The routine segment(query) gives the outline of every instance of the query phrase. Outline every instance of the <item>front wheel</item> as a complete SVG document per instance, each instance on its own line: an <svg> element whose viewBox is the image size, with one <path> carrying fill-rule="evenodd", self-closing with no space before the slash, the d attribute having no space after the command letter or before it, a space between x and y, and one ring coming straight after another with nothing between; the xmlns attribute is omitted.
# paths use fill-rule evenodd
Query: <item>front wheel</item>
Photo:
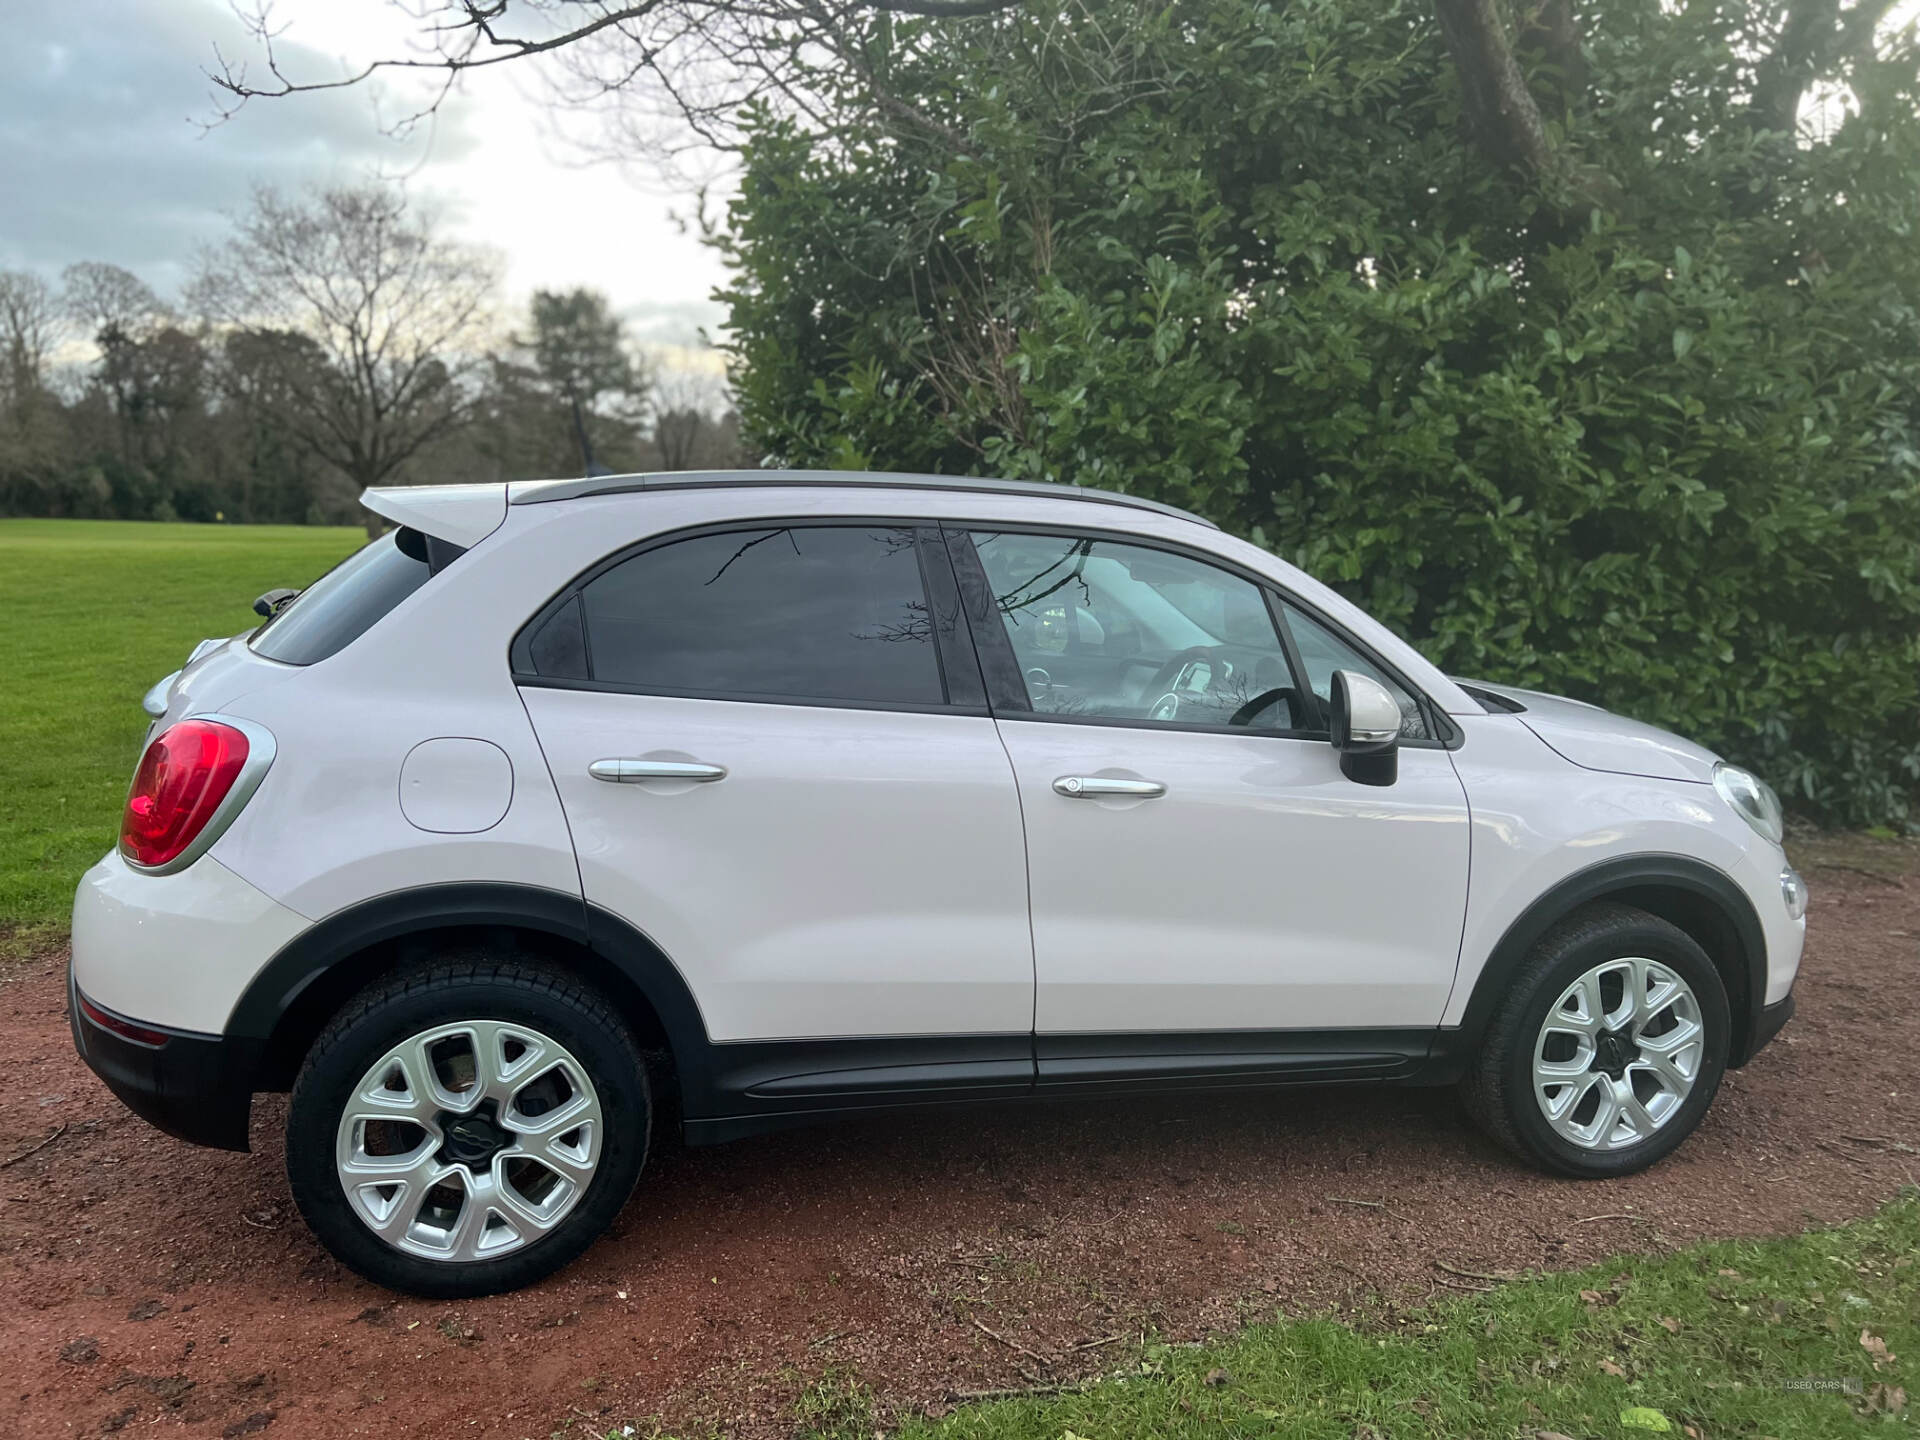
<svg viewBox="0 0 1920 1440"><path fill-rule="evenodd" d="M1481 1053L1461 1084L1468 1110L1489 1134L1516 1153L1552 1172L1598 1179L1638 1172L1668 1155L1695 1129L1715 1095L1726 1065L1732 1024L1724 984L1710 959L1694 940L1669 922L1623 905L1601 904L1583 910L1545 935L1522 966L1487 1032Z"/></svg>
<svg viewBox="0 0 1920 1440"><path fill-rule="evenodd" d="M311 1228L333 1254L362 1276L393 1289L446 1298L484 1295L527 1285L574 1259L608 1226L633 1189L646 1154L651 1108L645 1069L629 1032L602 998L571 980L534 967L482 959L444 962L399 976L359 997L321 1034L295 1084L288 1120L287 1165L294 1198Z"/></svg>

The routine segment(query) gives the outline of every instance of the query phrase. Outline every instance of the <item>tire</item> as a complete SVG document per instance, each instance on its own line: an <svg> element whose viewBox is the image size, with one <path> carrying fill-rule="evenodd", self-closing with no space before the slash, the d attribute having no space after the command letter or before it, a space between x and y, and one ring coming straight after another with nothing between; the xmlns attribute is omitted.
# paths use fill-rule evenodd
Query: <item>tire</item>
<svg viewBox="0 0 1920 1440"><path fill-rule="evenodd" d="M390 1289L436 1298L473 1297L516 1289L550 1274L579 1256L613 1221L638 1180L648 1149L652 1104L646 1069L629 1030L601 996L568 976L475 953L404 971L356 996L317 1038L294 1085L287 1126L287 1168L294 1199L311 1229L331 1253L359 1275ZM388 1239L375 1232L383 1213Z"/></svg>
<svg viewBox="0 0 1920 1440"><path fill-rule="evenodd" d="M1619 903L1586 906L1553 928L1528 955L1486 1031L1479 1054L1460 1084L1466 1108L1481 1127L1508 1150L1551 1173L1580 1178L1606 1178L1636 1173L1666 1157L1691 1134L1711 1103L1725 1070L1731 1035L1731 1016L1723 979L1695 940L1667 921ZM1675 978L1683 989L1660 1010L1610 1026L1604 1016L1628 1016L1630 986L1645 967L1643 994L1657 1001ZM1572 986L1598 972L1597 991L1574 994ZM1622 1082L1633 1089L1637 1112L1617 1092ZM1686 1039L1698 1024L1697 1044Z"/></svg>

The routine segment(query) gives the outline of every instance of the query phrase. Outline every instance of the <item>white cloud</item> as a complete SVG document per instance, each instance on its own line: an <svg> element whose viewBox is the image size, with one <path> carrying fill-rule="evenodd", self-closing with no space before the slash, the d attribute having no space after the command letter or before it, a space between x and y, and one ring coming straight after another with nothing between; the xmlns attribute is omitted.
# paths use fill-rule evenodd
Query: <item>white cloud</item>
<svg viewBox="0 0 1920 1440"><path fill-rule="evenodd" d="M536 76L507 67L467 78L432 120L399 139L388 131L414 107L401 83L252 102L226 123L204 129L215 108L205 74L216 42L229 57L257 55L223 1L72 0L65 4L20 6L0 55L0 266L31 268L51 277L72 260L99 259L126 266L167 296L179 291L199 246L219 239L256 182L288 189L355 178L370 171L399 176L463 238L495 248L506 260L507 300L517 307L535 287L594 286L634 319L637 337L660 344L692 346L723 317L709 295L724 276L719 260L674 218L692 211L692 198L647 191L611 165L586 165L551 137ZM277 46L285 69L304 78L330 78L380 55L402 54L415 36L403 10L388 0L280 0L274 16L285 27Z"/></svg>

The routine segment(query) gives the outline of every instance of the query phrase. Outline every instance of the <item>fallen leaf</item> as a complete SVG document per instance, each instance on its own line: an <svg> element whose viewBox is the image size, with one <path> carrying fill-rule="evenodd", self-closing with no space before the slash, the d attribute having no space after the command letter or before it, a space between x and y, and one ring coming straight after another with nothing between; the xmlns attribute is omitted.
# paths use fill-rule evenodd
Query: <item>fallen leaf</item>
<svg viewBox="0 0 1920 1440"><path fill-rule="evenodd" d="M1208 1371L1204 1378L1204 1384L1210 1387L1218 1387L1228 1385L1231 1381L1230 1373L1226 1370L1221 1368L1215 1368Z"/></svg>
<svg viewBox="0 0 1920 1440"><path fill-rule="evenodd" d="M1868 1391L1865 1402L1868 1412L1896 1416L1904 1411L1906 1403L1906 1393L1903 1387L1875 1383Z"/></svg>
<svg viewBox="0 0 1920 1440"><path fill-rule="evenodd" d="M1677 1318L1669 1316L1656 1317L1659 1325L1670 1333L1677 1334L1682 1327L1680 1322Z"/></svg>
<svg viewBox="0 0 1920 1440"><path fill-rule="evenodd" d="M1667 1417L1660 1411L1651 1407L1628 1407L1621 1411L1619 1418L1623 1427L1667 1434L1673 1428Z"/></svg>
<svg viewBox="0 0 1920 1440"><path fill-rule="evenodd" d="M1741 1278L1740 1274L1737 1270L1725 1267L1718 1269L1717 1274L1723 1277L1731 1278L1736 1280Z"/></svg>
<svg viewBox="0 0 1920 1440"><path fill-rule="evenodd" d="M1539 1429L1533 1432L1532 1440L1572 1440L1572 1437L1566 1435L1562 1432Z"/></svg>
<svg viewBox="0 0 1920 1440"><path fill-rule="evenodd" d="M1860 1333L1859 1344L1871 1357L1876 1371L1889 1368L1898 1357L1890 1352L1884 1340L1864 1329Z"/></svg>
<svg viewBox="0 0 1920 1440"><path fill-rule="evenodd" d="M1625 1378L1627 1371L1612 1360L1604 1359L1599 1362L1599 1368L1605 1373L1620 1378Z"/></svg>

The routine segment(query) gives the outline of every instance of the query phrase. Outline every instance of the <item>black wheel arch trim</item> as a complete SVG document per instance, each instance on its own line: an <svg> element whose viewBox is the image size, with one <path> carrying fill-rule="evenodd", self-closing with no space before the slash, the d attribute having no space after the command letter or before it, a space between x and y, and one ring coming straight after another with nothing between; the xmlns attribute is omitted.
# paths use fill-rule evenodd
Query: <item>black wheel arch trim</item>
<svg viewBox="0 0 1920 1440"><path fill-rule="evenodd" d="M265 1053L282 1023L312 988L337 967L374 946L441 929L501 927L536 931L576 945L608 965L647 1002L664 1030L684 1088L695 1094L710 1075L708 1034L691 990L661 948L625 921L584 901L580 895L511 881L429 885L391 892L340 910L320 921L285 945L254 978L228 1018L225 1039L259 1054L262 1075L274 1061Z"/></svg>
<svg viewBox="0 0 1920 1440"><path fill-rule="evenodd" d="M1762 1034L1767 964L1766 934L1749 896L1729 875L1705 861L1679 854L1655 853L1605 859L1564 879L1536 899L1507 927L1476 979L1460 1025L1440 1030L1435 1059L1450 1070L1476 1051L1495 1010L1527 954L1554 925L1582 906L1611 898L1632 905L1634 892L1657 888L1684 892L1711 906L1727 927L1736 952L1731 958L1745 992L1729 994L1736 1011L1728 1066L1735 1068L1746 1063L1771 1034Z"/></svg>

